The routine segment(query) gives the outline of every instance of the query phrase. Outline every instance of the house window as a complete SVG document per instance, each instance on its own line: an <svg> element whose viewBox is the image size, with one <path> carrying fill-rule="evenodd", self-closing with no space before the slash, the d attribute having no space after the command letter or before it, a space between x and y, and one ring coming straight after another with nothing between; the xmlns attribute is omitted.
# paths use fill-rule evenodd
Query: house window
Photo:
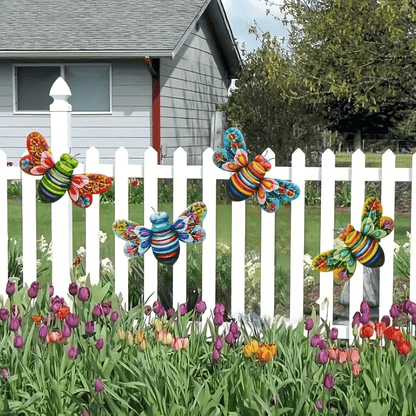
<svg viewBox="0 0 416 416"><path fill-rule="evenodd" d="M28 112L33 113L49 111L49 107L53 100L49 95L50 90L52 85L59 76L63 77L70 87L72 95L68 100L71 105L74 112L94 113L101 112L107 113L111 112L111 64L78 64L44 65L15 65L15 112Z"/></svg>

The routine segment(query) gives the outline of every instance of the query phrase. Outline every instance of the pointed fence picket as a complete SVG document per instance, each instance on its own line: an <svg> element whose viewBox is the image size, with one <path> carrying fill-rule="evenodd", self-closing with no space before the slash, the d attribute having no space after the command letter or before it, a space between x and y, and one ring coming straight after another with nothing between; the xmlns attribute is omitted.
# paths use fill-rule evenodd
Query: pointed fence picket
<svg viewBox="0 0 416 416"><path fill-rule="evenodd" d="M272 167L267 177L289 180L298 185L302 195L291 203L290 269L290 309L287 324L295 325L303 319L305 232L305 202L304 193L306 181L321 181L320 250L324 251L333 248L335 221L335 181L351 181L351 224L356 228L360 228L366 181L380 181L384 214L394 218L395 182L412 182L411 217L411 231L416 230L416 168L395 168L395 155L389 150L383 155L381 168L365 168L365 154L360 151L353 153L351 167L335 167L335 155L328 149L322 154L322 167L305 167L305 154L299 149L292 154L292 167ZM208 311L203 317L204 323L215 305L217 239L216 190L218 180L228 180L231 174L217 168L212 161L213 149L205 149L202 166L187 166L187 153L181 147L175 151L172 166L159 165L156 151L150 148L145 151L143 165L130 164L128 151L122 147L116 151L114 164L100 164L99 150L92 148L87 151L85 166L81 163L75 172L101 173L114 177L115 191L115 219L139 220L129 216L129 182L131 178L143 178L144 194L144 227L151 228L150 217L158 208L158 179L169 179L173 180L173 222L187 206L187 183L190 178L202 180L202 199L209 209L203 225L207 235L202 247L202 299L206 302ZM0 150L0 215L8 219L7 200L7 180L22 180L22 217L23 283L29 286L36 278L37 231L36 226L36 188L39 179L22 173L18 167L6 167L6 154ZM56 294L65 295L69 282L69 270L72 263L72 206L66 194L61 200L41 210L52 210L52 226L53 254L52 281ZM245 286L246 202L232 202L231 312L234 317L246 311ZM275 310L275 271L276 267L275 234L279 212L275 215L262 211L260 233L261 278L260 291L260 308L262 316L272 318ZM67 101L71 91L59 79L50 90L55 102L51 105L51 129L52 151L56 160L68 149L70 142L70 107ZM86 210L86 270L90 275L92 284L98 282L100 275L100 197L96 194L93 205ZM387 259L380 272L380 317L388 313L393 297L393 235L381 242ZM115 238L115 291L123 296L123 307L128 308L128 260L123 252L124 241ZM181 243L181 254L173 269L173 308L186 301L187 267L186 245ZM158 299L158 264L150 249L144 256L144 298L149 305ZM321 273L320 286L320 316L331 323L333 319L333 282L330 273ZM350 282L350 318L359 307L363 296L363 267L358 263L354 277ZM8 269L8 227L0 238L0 291L4 298ZM411 258L410 298L416 301L416 250L412 250ZM347 338L352 336L350 325L338 325L340 338ZM273 159L274 154L268 148L266 157ZM416 155L411 160L416 167Z"/></svg>

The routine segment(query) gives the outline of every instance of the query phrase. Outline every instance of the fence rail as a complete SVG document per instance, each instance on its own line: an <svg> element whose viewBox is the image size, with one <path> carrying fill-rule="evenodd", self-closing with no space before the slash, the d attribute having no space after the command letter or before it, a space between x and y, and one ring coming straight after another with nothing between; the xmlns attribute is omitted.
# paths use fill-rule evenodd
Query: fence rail
<svg viewBox="0 0 416 416"><path fill-rule="evenodd" d="M351 224L360 225L366 181L380 181L384 214L395 218L395 182L412 182L411 213L411 230L416 229L416 168L395 168L395 156L390 150L382 155L382 168L365 168L365 154L360 151L353 153L351 167L335 167L335 154L328 149L322 154L322 167L305 167L305 154L299 149L292 154L292 167L273 167L268 176L292 181L300 187L301 197L291 203L290 274L290 312L288 324L294 324L303 319L304 279L303 266L305 235L305 203L304 197L305 181L321 181L321 206L320 245L321 251L332 249L335 214L335 181L347 181L351 182ZM119 148L116 152L114 165L100 164L99 151L93 147L86 152L86 163L77 167L76 172L98 172L115 178L115 218L129 218L128 195L129 178L144 178L144 226L151 227L149 217L158 205L158 178L173 179L173 218L177 217L187 205L187 179L202 179L203 200L209 211L203 225L208 235L202 246L202 296L209 310L215 306L216 256L216 182L230 178L230 174L217 168L212 161L213 149L204 150L202 166L187 166L187 153L180 147L174 153L173 166L158 165L157 152L152 148L146 149L143 165L129 164L127 149ZM28 285L36 279L36 178L25 174L17 167L6 167L6 154L0 150L0 214L7 219L7 180L22 180L23 282ZM61 295L68 292L69 270L72 263L72 204L66 196L52 205L52 239L53 243L52 278L56 293ZM245 241L246 206L245 202L232 202L231 315L244 314ZM261 211L261 295L260 304L261 316L274 316L275 272L275 215ZM68 87L58 80L51 90L51 95L55 100L51 107L51 145L55 160L70 147L70 124L71 106L66 102L70 94ZM97 199L86 211L86 272L90 274L92 283L98 282L100 258L99 225L100 204ZM393 234L382 242L385 253L385 264L380 270L380 317L388 313L393 297ZM123 241L115 238L115 293L122 293L125 304L128 297L128 261L123 252ZM173 306L186 300L187 256L181 255L173 268ZM149 251L144 257L144 298L152 302L157 299L157 261ZM320 304L320 315L332 322L333 310L333 281L328 274L321 274L320 297L329 300ZM359 263L350 287L350 322L354 311L358 310L363 296L363 267ZM8 234L4 231L0 237L0 289L4 297L7 277ZM416 300L416 250L412 250L411 259L410 298ZM338 326L341 338L352 334L348 326ZM268 148L267 157L273 158L273 152ZM416 167L416 160L414 155L411 164Z"/></svg>

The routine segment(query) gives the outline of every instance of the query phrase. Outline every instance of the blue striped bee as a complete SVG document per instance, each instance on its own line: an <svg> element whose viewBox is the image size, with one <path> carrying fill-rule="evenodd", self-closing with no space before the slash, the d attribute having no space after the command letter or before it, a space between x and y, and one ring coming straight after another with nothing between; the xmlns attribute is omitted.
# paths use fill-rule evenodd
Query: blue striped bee
<svg viewBox="0 0 416 416"><path fill-rule="evenodd" d="M382 206L380 200L376 197L369 197L365 202L362 215L362 223L361 232L354 229L353 225L347 225L338 238L345 243L346 247L332 250L317 255L312 262L312 266L315 270L323 272L333 271L334 278L339 282L344 283L352 277L356 268L356 260L365 266L371 268L381 267L384 263L385 258L383 250L379 244L378 240L390 234L394 228L394 222L390 217L382 216Z"/></svg>
<svg viewBox="0 0 416 416"><path fill-rule="evenodd" d="M150 219L152 226L150 230L134 222L126 220L116 220L113 224L113 230L116 236L127 241L124 247L124 252L127 257L132 258L144 254L151 246L154 255L159 262L167 266L173 266L179 257L180 249L179 240L188 243L200 243L204 240L206 235L200 223L205 217L207 212L206 205L201 202L196 202L187 208L172 225L169 221L169 215L165 212L155 213L151 215Z"/></svg>
<svg viewBox="0 0 416 416"><path fill-rule="evenodd" d="M37 132L33 132L28 135L26 144L29 154L20 159L20 166L23 171L28 174L38 176L42 175L38 188L40 200L47 203L57 202L67 191L74 204L82 208L90 206L92 202L92 195L102 193L108 190L112 183L113 179L104 175L98 174L81 174L73 175L73 171L78 165L78 161L74 158L67 154L63 154L60 158L56 165L50 151L50 147L42 135Z"/></svg>
<svg viewBox="0 0 416 416"><path fill-rule="evenodd" d="M216 151L213 156L214 164L221 169L232 172L234 172L227 184L227 193L229 198L233 201L243 201L256 193L258 203L265 212L273 213L279 208L280 202L294 200L300 195L300 191L299 187L291 182L282 180L265 178L266 173L273 167L262 155L257 155L253 161L249 162L248 160L246 144L242 134L237 128L232 127L225 131L224 136L224 148Z"/></svg>

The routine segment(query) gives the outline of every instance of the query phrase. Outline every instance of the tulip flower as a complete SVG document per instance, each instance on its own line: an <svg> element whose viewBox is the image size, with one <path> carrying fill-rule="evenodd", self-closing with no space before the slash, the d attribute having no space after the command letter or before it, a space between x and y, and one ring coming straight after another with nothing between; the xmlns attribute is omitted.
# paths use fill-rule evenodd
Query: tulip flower
<svg viewBox="0 0 416 416"><path fill-rule="evenodd" d="M78 298L80 301L85 302L90 298L90 292L89 288L83 286L79 289L78 294Z"/></svg>
<svg viewBox="0 0 416 416"><path fill-rule="evenodd" d="M187 312L187 308L186 303L185 305L184 303L179 306L180 313L182 316L186 314Z"/></svg>
<svg viewBox="0 0 416 416"><path fill-rule="evenodd" d="M56 313L61 307L64 303L59 296L54 296L56 297L51 298L51 308L52 312Z"/></svg>
<svg viewBox="0 0 416 416"><path fill-rule="evenodd" d="M389 312L391 317L394 319L398 316L400 312L399 311L398 305L397 304L393 304L391 307Z"/></svg>
<svg viewBox="0 0 416 416"><path fill-rule="evenodd" d="M305 330L309 332L312 328L313 330L314 322L312 318L311 318L307 318L305 321Z"/></svg>
<svg viewBox="0 0 416 416"><path fill-rule="evenodd" d="M220 335L218 336L217 337L214 343L214 345L215 349L220 350L222 349L223 343L222 336Z"/></svg>
<svg viewBox="0 0 416 416"><path fill-rule="evenodd" d="M353 328L359 326L360 324L360 319L361 315L360 312L356 312L353 317L352 322L352 326Z"/></svg>
<svg viewBox="0 0 416 416"><path fill-rule="evenodd" d="M88 335L90 335L94 333L94 323L93 321L89 321L85 323L85 333Z"/></svg>
<svg viewBox="0 0 416 416"><path fill-rule="evenodd" d="M111 312L111 303L109 302L105 302L101 303L101 306L103 314L106 316Z"/></svg>
<svg viewBox="0 0 416 416"><path fill-rule="evenodd" d="M205 312L206 308L206 303L203 301L201 300L197 302L195 306L195 309L197 313L202 314Z"/></svg>
<svg viewBox="0 0 416 416"><path fill-rule="evenodd" d="M102 314L102 309L100 304L96 304L93 309L92 314L97 317L100 317Z"/></svg>
<svg viewBox="0 0 416 416"><path fill-rule="evenodd" d="M323 404L322 401L318 400L315 402L315 405L316 409L321 410L323 408Z"/></svg>
<svg viewBox="0 0 416 416"><path fill-rule="evenodd" d="M70 312L70 308L66 305L62 305L60 309L56 312L56 316L61 319L65 319L69 316Z"/></svg>
<svg viewBox="0 0 416 416"><path fill-rule="evenodd" d="M350 349L347 354L348 358L349 361L353 364L355 364L359 362L360 358L360 351L356 349Z"/></svg>
<svg viewBox="0 0 416 416"><path fill-rule="evenodd" d="M404 340L399 340L401 341L398 341L396 346L397 350L398 353L402 355L406 355L410 352L411 348L411 346L409 342Z"/></svg>
<svg viewBox="0 0 416 416"><path fill-rule="evenodd" d="M338 358L339 350L336 348L332 348L330 349L329 349L327 354L329 359L332 360L337 360Z"/></svg>
<svg viewBox="0 0 416 416"><path fill-rule="evenodd" d="M9 373L8 369L4 368L1 371L2 376L4 379L8 379L9 377Z"/></svg>
<svg viewBox="0 0 416 416"><path fill-rule="evenodd" d="M69 338L71 334L71 328L66 324L65 324L62 330L62 336L65 338Z"/></svg>
<svg viewBox="0 0 416 416"><path fill-rule="evenodd" d="M54 292L54 287L55 286L51 285L49 287L49 295L50 297L53 296Z"/></svg>
<svg viewBox="0 0 416 416"><path fill-rule="evenodd" d="M347 362L348 357L348 353L344 351L339 351L338 358L338 362L341 364L345 364L343 363Z"/></svg>
<svg viewBox="0 0 416 416"><path fill-rule="evenodd" d="M74 282L69 285L68 291L72 296L76 296L78 293L78 286L76 282Z"/></svg>
<svg viewBox="0 0 416 416"><path fill-rule="evenodd" d="M212 360L216 362L217 361L220 359L220 351L218 349L214 349L212 356Z"/></svg>
<svg viewBox="0 0 416 416"><path fill-rule="evenodd" d="M96 392L99 392L103 390L104 388L104 387L100 379L96 379L98 380L95 380L95 388Z"/></svg>
<svg viewBox="0 0 416 416"><path fill-rule="evenodd" d="M18 316L20 312L19 309L18 305L13 305L11 309L12 316Z"/></svg>
<svg viewBox="0 0 416 416"><path fill-rule="evenodd" d="M219 313L215 314L214 313L213 323L218 326L222 325L224 322L224 318L223 314Z"/></svg>
<svg viewBox="0 0 416 416"><path fill-rule="evenodd" d="M48 329L47 326L44 325L39 328L38 334L41 339L46 339L48 333Z"/></svg>
<svg viewBox="0 0 416 416"><path fill-rule="evenodd" d="M362 314L367 313L369 314L370 313L370 309L369 302L367 300L363 300L361 303L360 307L360 311Z"/></svg>
<svg viewBox="0 0 416 416"><path fill-rule="evenodd" d="M334 379L333 375L330 374L326 374L324 377L323 383L325 388L330 389L333 387L334 383Z"/></svg>
<svg viewBox="0 0 416 416"><path fill-rule="evenodd" d="M31 285L28 290L28 297L32 299L37 297L39 290L39 282L37 281L33 281Z"/></svg>
<svg viewBox="0 0 416 416"><path fill-rule="evenodd" d="M317 355L316 360L318 364L325 365L328 361L328 354L326 349L321 349Z"/></svg>
<svg viewBox="0 0 416 416"><path fill-rule="evenodd" d="M10 325L10 330L15 332L16 331L20 328L21 324L21 318L17 316L15 316L11 318Z"/></svg>
<svg viewBox="0 0 416 416"><path fill-rule="evenodd" d="M383 335L386 328L387 327L385 322L383 321L381 322L379 322L375 323L375 328L376 336L377 338L381 338Z"/></svg>
<svg viewBox="0 0 416 416"><path fill-rule="evenodd" d="M9 317L9 311L6 309L0 309L0 320L4 321L5 320Z"/></svg>
<svg viewBox="0 0 416 416"><path fill-rule="evenodd" d="M11 281L8 281L6 285L6 294L10 297L15 293L16 289L15 283Z"/></svg>
<svg viewBox="0 0 416 416"><path fill-rule="evenodd" d="M360 374L360 365L357 363L352 365L352 374L355 376L359 376Z"/></svg>
<svg viewBox="0 0 416 416"><path fill-rule="evenodd" d="M361 326L360 334L361 338L371 338L374 332L374 330L372 326L368 324Z"/></svg>
<svg viewBox="0 0 416 416"><path fill-rule="evenodd" d="M79 322L78 316L74 313L70 313L66 319L65 321L67 325L71 328L75 328L78 326Z"/></svg>
<svg viewBox="0 0 416 416"><path fill-rule="evenodd" d="M369 324L370 320L370 313L368 312L366 312L362 314L360 318L360 324L361 322L364 326L365 325Z"/></svg>
<svg viewBox="0 0 416 416"><path fill-rule="evenodd" d="M152 307L150 305L146 305L144 311L145 315L148 315L146 316L150 315L150 314L152 311Z"/></svg>
<svg viewBox="0 0 416 416"><path fill-rule="evenodd" d="M167 312L167 315L169 318L173 316L175 312L176 311L172 308L169 308Z"/></svg>
<svg viewBox="0 0 416 416"><path fill-rule="evenodd" d="M23 339L21 335L17 335L14 339L14 347L17 348L22 348L23 346Z"/></svg>
<svg viewBox="0 0 416 416"><path fill-rule="evenodd" d="M100 350L103 348L104 344L104 340L100 338L100 340L99 338L96 342L96 347L99 351Z"/></svg>
<svg viewBox="0 0 416 416"><path fill-rule="evenodd" d="M167 315L167 313L163 306L162 307L158 309L158 315L161 317L165 315Z"/></svg>
<svg viewBox="0 0 416 416"><path fill-rule="evenodd" d="M78 352L79 352L77 347L71 347L70 349L69 347L68 353L68 357L71 359L76 359L78 354Z"/></svg>
<svg viewBox="0 0 416 416"><path fill-rule="evenodd" d="M381 320L383 322L385 322L387 327L389 327L391 322L391 320L389 316L388 315L384 315Z"/></svg>
<svg viewBox="0 0 416 416"><path fill-rule="evenodd" d="M327 349L327 345L326 340L322 339L318 342L318 346L321 350L326 349Z"/></svg>
<svg viewBox="0 0 416 416"><path fill-rule="evenodd" d="M231 344L232 344L234 340L234 336L232 332L230 332L226 335L225 340L225 342L230 345Z"/></svg>
<svg viewBox="0 0 416 416"><path fill-rule="evenodd" d="M310 342L310 346L312 347L316 347L322 339L320 335L318 334L316 334L312 336Z"/></svg>
<svg viewBox="0 0 416 416"><path fill-rule="evenodd" d="M117 311L113 311L113 313L111 315L111 320L115 323L119 318L119 313Z"/></svg>
<svg viewBox="0 0 416 416"><path fill-rule="evenodd" d="M338 329L336 328L332 328L330 332L330 339L332 340L336 340L338 337Z"/></svg>
<svg viewBox="0 0 416 416"><path fill-rule="evenodd" d="M214 308L214 312L213 310L214 315L216 314L220 314L224 315L225 311L225 306L222 304L221 303L217 304Z"/></svg>
<svg viewBox="0 0 416 416"><path fill-rule="evenodd" d="M163 307L162 303L159 301L155 301L153 304L153 311L157 314L159 313L159 309Z"/></svg>

